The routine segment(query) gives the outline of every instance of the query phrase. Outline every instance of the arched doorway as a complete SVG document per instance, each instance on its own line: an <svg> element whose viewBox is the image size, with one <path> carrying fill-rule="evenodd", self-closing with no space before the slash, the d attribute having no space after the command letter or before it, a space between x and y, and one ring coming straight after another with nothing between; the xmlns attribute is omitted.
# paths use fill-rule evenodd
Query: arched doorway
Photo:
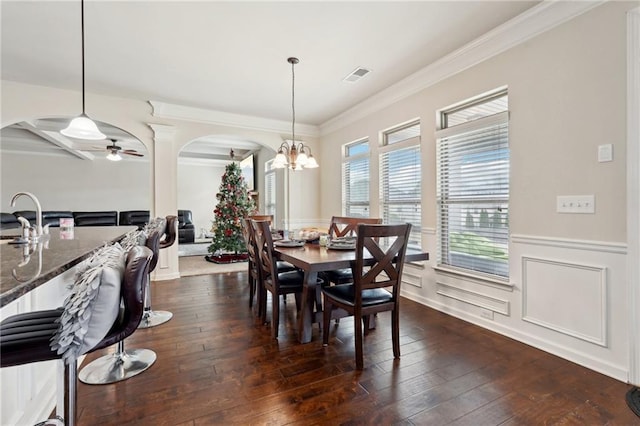
<svg viewBox="0 0 640 426"><path fill-rule="evenodd" d="M102 211L151 210L151 175L150 160L146 147L138 138L124 130L107 123L96 122L101 131L111 140L89 141L65 137L58 132L67 125L71 118L67 117L33 119L5 126L0 131L1 183L0 192L3 196L0 205L3 212L11 212L10 195L19 191L30 191L38 197L44 210ZM119 153L120 161L108 161L107 156L115 151Z"/></svg>
<svg viewBox="0 0 640 426"><path fill-rule="evenodd" d="M178 256L201 255L207 254L208 240L208 235L213 224L213 211L217 203L216 194L219 190L226 164L231 163L230 151L234 150L234 160L246 165L246 179L260 209L264 204L264 177L265 163L274 157L275 151L261 142L234 135L209 135L194 139L183 146L178 155L177 176L177 200L178 210L190 210L195 230L195 241L200 247L188 246L184 244L178 246Z"/></svg>

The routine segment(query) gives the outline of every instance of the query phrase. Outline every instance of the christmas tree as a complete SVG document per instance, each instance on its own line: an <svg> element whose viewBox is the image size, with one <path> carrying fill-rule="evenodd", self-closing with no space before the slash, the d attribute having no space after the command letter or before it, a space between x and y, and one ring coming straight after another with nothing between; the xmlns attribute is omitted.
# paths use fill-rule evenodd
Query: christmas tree
<svg viewBox="0 0 640 426"><path fill-rule="evenodd" d="M242 232L242 219L255 213L255 204L249 195L248 188L238 163L234 161L226 166L217 196L218 203L214 211L214 230L212 243L207 250L211 253L216 254L220 252L235 253L241 253L246 252L246 247Z"/></svg>

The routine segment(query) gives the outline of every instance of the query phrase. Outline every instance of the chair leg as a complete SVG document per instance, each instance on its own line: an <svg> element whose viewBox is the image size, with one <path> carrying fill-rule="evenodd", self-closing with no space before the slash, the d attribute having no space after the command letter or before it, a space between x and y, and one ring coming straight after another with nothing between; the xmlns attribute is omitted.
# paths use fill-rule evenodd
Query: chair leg
<svg viewBox="0 0 640 426"><path fill-rule="evenodd" d="M268 291L264 286L260 286L258 296L260 300L259 303L259 308L258 310L262 325L267 323L266 317L267 307L267 299Z"/></svg>
<svg viewBox="0 0 640 426"><path fill-rule="evenodd" d="M134 376L148 369L156 361L156 353L148 349L135 349L128 351L124 351L124 339L117 343L117 349L115 353L103 356L93 361L81 369L79 376L80 381L87 384L106 384L118 382Z"/></svg>
<svg viewBox="0 0 640 426"><path fill-rule="evenodd" d="M71 365L64 363L64 406L62 410L62 418L63 416L65 426L76 426L77 408L77 362L75 359L71 364Z"/></svg>
<svg viewBox="0 0 640 426"><path fill-rule="evenodd" d="M249 301L249 307L251 308L253 307L253 303L254 297L256 290L256 284L251 274L251 271L249 271L249 290L250 294Z"/></svg>
<svg viewBox="0 0 640 426"><path fill-rule="evenodd" d="M324 302L323 319L323 346L328 346L329 334L329 325L331 317L333 306L331 302L327 298Z"/></svg>
<svg viewBox="0 0 640 426"><path fill-rule="evenodd" d="M392 311L392 341L394 358L400 358L400 354L399 331L399 310L397 308Z"/></svg>
<svg viewBox="0 0 640 426"><path fill-rule="evenodd" d="M279 323L279 313L280 309L279 302L279 295L272 293L272 319L271 324L272 338L277 339L278 335Z"/></svg>
<svg viewBox="0 0 640 426"><path fill-rule="evenodd" d="M143 317L138 327L138 328L143 329L152 327L160 325L168 321L172 318L173 314L168 311L153 311L151 307L151 279L149 278L146 284L145 301L144 312Z"/></svg>
<svg viewBox="0 0 640 426"><path fill-rule="evenodd" d="M356 314L354 312L354 321L355 343L356 370L363 370L363 334L362 317L360 313Z"/></svg>

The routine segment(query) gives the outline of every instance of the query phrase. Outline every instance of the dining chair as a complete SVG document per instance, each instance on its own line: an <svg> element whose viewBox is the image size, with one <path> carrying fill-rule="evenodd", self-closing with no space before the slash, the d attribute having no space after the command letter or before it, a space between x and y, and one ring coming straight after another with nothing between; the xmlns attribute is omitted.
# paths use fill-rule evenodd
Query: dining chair
<svg viewBox="0 0 640 426"><path fill-rule="evenodd" d="M357 224L382 224L382 218L343 217L341 216L333 216L329 228L329 238L343 237L348 236L357 236ZM328 286L330 284L341 284L353 282L352 270L349 268L328 271L323 273L323 278Z"/></svg>
<svg viewBox="0 0 640 426"><path fill-rule="evenodd" d="M252 308L255 294L260 292L260 288L262 287L256 254L256 247L255 236L251 222L252 219L248 217L242 220L242 231L247 249L248 259L248 275L249 291L250 295L249 300L249 307ZM258 315L262 315L261 310L262 305L259 302L261 299L258 293L257 300L258 298Z"/></svg>
<svg viewBox="0 0 640 426"><path fill-rule="evenodd" d="M249 307L252 308L254 299L257 299L257 315L262 317L262 312L266 304L266 295L262 290L262 285L258 265L256 251L257 250L254 232L251 224L251 220L261 221L265 221L272 224L273 215L251 215L241 221L244 240L247 247L248 261L248 280L250 296L249 299ZM276 266L279 273L291 271L296 269L293 265L283 261L277 261ZM285 295L282 296L285 303L286 303Z"/></svg>
<svg viewBox="0 0 640 426"><path fill-rule="evenodd" d="M301 297L303 289L304 279L304 273L297 269L285 272L278 272L276 259L274 255L273 241L269 224L267 221L259 221L251 220L251 224L254 232L257 250L256 255L262 284L264 289L271 293L272 307L271 330L272 338L277 339L279 326L279 313L280 309L279 300L279 295L295 294L297 312L299 313L302 301ZM265 305L262 311L262 321L266 322L266 291L264 294L264 301ZM322 285L322 280L318 279L317 285Z"/></svg>
<svg viewBox="0 0 640 426"><path fill-rule="evenodd" d="M400 358L399 331L399 298L404 262L411 225L407 223L399 225L375 225L359 224L356 229L356 255L353 271L353 283L322 287L324 299L323 322L323 345L328 346L330 329L329 325L333 309L340 308L347 312L348 316L354 316L356 370L363 370L363 319L378 312L391 311L392 323L392 341L394 358Z"/></svg>

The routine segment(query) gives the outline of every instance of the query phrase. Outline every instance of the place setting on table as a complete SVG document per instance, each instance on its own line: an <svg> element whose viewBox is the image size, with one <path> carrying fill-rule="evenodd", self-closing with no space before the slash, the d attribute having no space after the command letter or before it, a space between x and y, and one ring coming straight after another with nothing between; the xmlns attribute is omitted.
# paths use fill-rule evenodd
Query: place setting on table
<svg viewBox="0 0 640 426"><path fill-rule="evenodd" d="M272 231L272 236L275 247L289 248L304 247L306 243L313 244L319 244L321 239L324 234L314 229L303 229L299 231L293 231L291 234L294 238L283 237L282 233L278 231ZM299 238L295 238L296 235Z"/></svg>

